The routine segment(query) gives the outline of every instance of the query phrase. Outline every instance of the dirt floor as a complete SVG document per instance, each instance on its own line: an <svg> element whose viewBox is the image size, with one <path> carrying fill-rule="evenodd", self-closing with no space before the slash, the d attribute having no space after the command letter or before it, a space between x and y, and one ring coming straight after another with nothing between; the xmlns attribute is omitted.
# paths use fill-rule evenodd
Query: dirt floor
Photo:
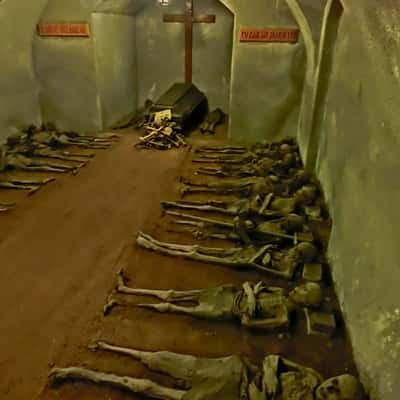
<svg viewBox="0 0 400 400"><path fill-rule="evenodd" d="M108 317L101 314L105 299L115 284L115 274L120 267L126 268L130 286L163 289L196 289L226 283L240 284L245 280L263 279L272 284L288 285L257 273L234 271L222 267L165 257L134 246L136 232L143 230L160 238L190 243L191 239L166 232L166 219L162 217L160 201L178 199L179 176L188 174L190 155L187 149L159 152L133 149L134 135L128 133L110 150L96 151L96 156L77 176L63 175L30 198L24 193L0 192L0 201L18 201L15 211L0 215L0 297L3 311L0 316L0 398L10 399L115 400L140 398L117 390L85 383L76 383L55 387L47 387L47 375L53 366L79 365L117 374L153 378L168 383L165 377L151 373L136 362L113 354L94 353L87 349L88 344L100 339L116 344L147 350L166 350L203 356L246 355L259 363L266 353L279 354L316 369L326 376L355 371L350 348L342 327L332 340L320 337L306 337L302 315L290 335L268 335L251 332L231 323L197 320L187 316L162 314L138 308L115 308ZM332 307L337 307L331 287L326 292ZM191 140L194 145L209 140L203 136Z"/></svg>

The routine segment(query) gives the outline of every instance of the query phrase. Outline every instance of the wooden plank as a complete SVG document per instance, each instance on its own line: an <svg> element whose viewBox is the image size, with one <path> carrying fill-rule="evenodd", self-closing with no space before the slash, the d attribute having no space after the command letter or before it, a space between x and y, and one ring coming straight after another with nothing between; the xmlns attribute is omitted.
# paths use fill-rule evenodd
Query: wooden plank
<svg viewBox="0 0 400 400"><path fill-rule="evenodd" d="M38 35L46 37L90 37L90 30L89 23L83 22L85 23L39 23L37 27Z"/></svg>
<svg viewBox="0 0 400 400"><path fill-rule="evenodd" d="M186 20L186 15L170 14L167 14L163 15L163 22L172 23L184 23Z"/></svg>
<svg viewBox="0 0 400 400"><path fill-rule="evenodd" d="M195 23L215 23L216 21L216 16L214 15L201 15L197 16L194 16L192 20Z"/></svg>
<svg viewBox="0 0 400 400"><path fill-rule="evenodd" d="M201 15L195 16L194 13L193 0L188 0L184 3L186 8L184 14L163 14L163 22L172 23L184 23L185 27L185 83L192 83L193 57L193 23L215 23L216 19L216 15Z"/></svg>
<svg viewBox="0 0 400 400"><path fill-rule="evenodd" d="M185 23L185 83L192 83L193 57L193 24L190 16L189 16Z"/></svg>
<svg viewBox="0 0 400 400"><path fill-rule="evenodd" d="M266 28L262 29L256 28L241 28L240 33L240 42L267 42L290 43L297 43L299 36L299 29L277 28Z"/></svg>

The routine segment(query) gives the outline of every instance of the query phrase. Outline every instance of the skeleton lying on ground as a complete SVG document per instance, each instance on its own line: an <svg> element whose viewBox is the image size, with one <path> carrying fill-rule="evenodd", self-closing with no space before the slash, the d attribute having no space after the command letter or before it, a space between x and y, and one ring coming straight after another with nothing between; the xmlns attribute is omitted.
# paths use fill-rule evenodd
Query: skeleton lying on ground
<svg viewBox="0 0 400 400"><path fill-rule="evenodd" d="M39 145L45 145L49 147L56 147L61 146L72 145L92 149L107 149L113 143L106 139L94 139L82 137L70 137L71 133L66 134L57 132L54 127L50 123L50 126L44 126L47 130L40 131L34 126L30 126L23 131L27 136L29 142L33 143L36 148Z"/></svg>
<svg viewBox="0 0 400 400"><path fill-rule="evenodd" d="M41 126L41 130L37 129L34 125L29 125L28 130L37 133L41 131L44 131L65 135L72 139L79 140L87 142L96 142L100 143L105 142L111 142L120 138L121 136L117 134L113 133L98 133L97 135L93 135L81 134L77 132L71 131L66 131L60 132L53 123L45 123Z"/></svg>
<svg viewBox="0 0 400 400"><path fill-rule="evenodd" d="M172 290L155 290L131 288L125 285L123 271L119 271L116 293L131 295L139 295L152 296L163 301L163 303L152 304L152 303L138 304L134 307L142 307L164 313L181 313L204 319L221 320L238 320L245 327L264 330L272 330L289 327L293 311L302 307L318 307L322 301L321 286L316 283L307 283L297 286L286 295L281 287L268 287L261 281L255 284L246 282L240 288L229 284L205 289L180 291ZM106 315L114 306L128 306L130 305L119 300L112 294L103 310ZM196 303L190 306L178 305L183 302Z"/></svg>
<svg viewBox="0 0 400 400"><path fill-rule="evenodd" d="M319 373L312 369L301 365L276 355L265 356L261 367L254 365L247 359L236 355L220 358L204 358L163 351L151 352L116 346L103 342L99 342L89 347L95 351L101 350L120 354L137 360L144 364L151 370L171 376L181 384L176 383L175 388L164 386L150 380L99 372L81 367L56 368L51 371L49 377L52 383L59 383L73 379L89 381L98 384L105 384L122 389L134 394L139 394L152 398L167 400L364 400L365 396L362 386L354 376L346 374L324 380Z"/></svg>
<svg viewBox="0 0 400 400"><path fill-rule="evenodd" d="M11 150L6 146L4 145L0 147L0 171L3 171L7 169L12 169L30 171L35 171L50 172L61 173L71 171L75 173L81 168L86 165L86 162L81 163L77 166L73 166L64 164L47 161L43 161L27 157Z"/></svg>
<svg viewBox="0 0 400 400"><path fill-rule="evenodd" d="M317 198L317 190L315 186L311 185L306 185L297 190L292 197L281 197L269 192L265 193L262 187L255 187L248 197L228 202L215 200L201 201L187 201L167 202L161 203L165 209L170 208L215 212L223 214L235 216L239 215L248 216L258 216L266 218L272 217L283 216L294 213L309 215L309 209L314 209L314 213L320 213L320 207L314 205ZM220 194L217 191L211 193ZM243 194L248 194L244 191ZM251 191L247 188L246 190Z"/></svg>
<svg viewBox="0 0 400 400"><path fill-rule="evenodd" d="M28 190L29 194L33 194L37 192L41 187L55 180L54 176L49 178L47 178L40 180L19 180L11 178L6 181L0 180L0 189L13 190Z"/></svg>
<svg viewBox="0 0 400 400"><path fill-rule="evenodd" d="M252 176L252 177L234 179L218 180L211 180L201 183L195 182L182 178L181 180L184 185L181 190L182 197L188 194L199 193L233 194L237 193L241 194L250 195L250 193L268 193L274 191L274 186L269 177L256 177Z"/></svg>
<svg viewBox="0 0 400 400"><path fill-rule="evenodd" d="M196 153L204 153L225 154L243 154L247 152L248 152L248 148L241 146L200 146L193 151Z"/></svg>
<svg viewBox="0 0 400 400"><path fill-rule="evenodd" d="M284 250L277 250L275 245L267 245L260 247L250 246L242 248L241 247L231 248L218 248L204 247L197 245L186 245L170 243L159 241L146 234L139 232L136 242L141 247L167 255L198 261L216 264L235 269L243 269L256 270L260 272L287 279L292 279L298 266L303 263L311 263L317 257L318 251L316 247L312 244L307 242L303 242L291 248Z"/></svg>
<svg viewBox="0 0 400 400"><path fill-rule="evenodd" d="M264 176L271 172L271 166L267 164L269 164L269 160L264 160L253 163L249 163L241 166L225 165L221 167L200 167L195 171L195 175L199 175L214 176L224 178L228 178L258 176ZM262 162L261 168L259 166Z"/></svg>
<svg viewBox="0 0 400 400"><path fill-rule="evenodd" d="M289 156L277 161L267 157L264 157L260 159L255 159L248 163L243 165L224 165L217 167L199 167L195 173L197 175L215 176L223 178L233 178L238 177L259 176L264 177L267 175L274 175L283 178L289 178L298 171L295 169L300 167L295 163L293 158Z"/></svg>
<svg viewBox="0 0 400 400"><path fill-rule="evenodd" d="M176 209L191 210L213 212L232 216L243 215L252 215L257 214L260 207L259 200L251 198L250 199L244 198L242 199L235 200L228 202L215 200L201 201L170 201L162 202L161 204L164 209ZM268 217L281 216L276 212L265 215Z"/></svg>
<svg viewBox="0 0 400 400"><path fill-rule="evenodd" d="M0 203L0 213L3 212L7 212L11 209L15 207L16 204L14 203Z"/></svg>
<svg viewBox="0 0 400 400"><path fill-rule="evenodd" d="M184 185L181 189L181 196L183 197L189 194L204 193L212 193L222 195L229 195L234 194L249 197L268 198L268 195L280 195L285 197L288 204L283 208L287 209L290 208L293 213L297 206L310 205L316 200L317 194L317 189L315 185L304 185L291 194L291 191L297 187L290 183L284 182L275 182L269 177L249 177L247 178L216 180L211 180L200 183L182 179ZM277 204L276 199L272 199L269 205ZM278 204L276 208L278 211L280 207Z"/></svg>
<svg viewBox="0 0 400 400"><path fill-rule="evenodd" d="M261 148L255 148L248 152L244 153L240 153L236 150L232 153L221 153L222 150L216 153L206 150L205 152L199 151L196 152L197 156L192 161L196 163L205 163L222 164L225 168L208 169L211 173L215 172L227 177L230 170L239 173L241 167L245 166L249 170L250 166L262 162L264 163L264 170L267 168L281 175L285 175L290 168L301 168L301 161L297 146L291 146L286 144L282 144L277 149Z"/></svg>
<svg viewBox="0 0 400 400"><path fill-rule="evenodd" d="M269 143L265 141L256 143L248 147L244 146L224 145L210 145L200 146L193 151L196 153L209 153L232 154L242 154L247 152L263 150L269 150L276 153L277 151L282 152L288 152L288 150L293 152L298 151L298 146L294 138L286 138L280 141Z"/></svg>
<svg viewBox="0 0 400 400"><path fill-rule="evenodd" d="M286 177L280 177L273 175L263 174L251 175L244 177L240 177L228 179L209 179L203 182L195 182L189 179L182 177L181 182L185 185L182 190L183 195L190 193L202 193L206 192L226 194L235 193L247 193L250 191L256 195L264 195L272 192L284 195L289 196L303 187L313 187L313 191L316 195L317 183L312 174L302 169L297 170L290 170L290 176Z"/></svg>
<svg viewBox="0 0 400 400"><path fill-rule="evenodd" d="M87 162L86 158L90 158L94 156L94 154L81 154L83 155L76 154L72 154L68 152L58 152L54 151L51 147L41 144L34 142L25 134L15 134L8 137L6 143L11 152L23 155L27 157L33 157L53 159L68 161L75 163L83 163Z"/></svg>
<svg viewBox="0 0 400 400"><path fill-rule="evenodd" d="M224 123L225 122L226 116L224 112L219 108L218 108L208 114L204 122L200 125L200 130L202 133L215 134L216 126Z"/></svg>
<svg viewBox="0 0 400 400"><path fill-rule="evenodd" d="M253 243L262 244L273 243L278 241L289 240L296 244L300 241L313 241L313 237L310 231L304 231L306 221L304 217L294 214L289 215L273 221L260 221L253 220L240 216L235 217L234 221L228 222L217 219L213 219L201 217L195 215L182 213L167 210L166 214L181 219L174 219L172 222L177 225L182 225L196 227L199 239L208 237L206 236L227 240L241 241L248 246Z"/></svg>

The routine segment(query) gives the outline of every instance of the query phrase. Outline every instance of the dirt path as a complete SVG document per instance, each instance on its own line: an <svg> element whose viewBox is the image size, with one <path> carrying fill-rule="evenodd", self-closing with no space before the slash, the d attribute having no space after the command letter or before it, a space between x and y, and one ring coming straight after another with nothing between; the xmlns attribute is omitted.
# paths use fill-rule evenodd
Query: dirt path
<svg viewBox="0 0 400 400"><path fill-rule="evenodd" d="M58 388L44 388L47 375L52 366L81 365L109 372L140 377L156 377L137 363L111 354L91 353L86 346L94 340L103 339L116 344L151 350L167 350L204 356L222 356L235 353L249 356L255 361L260 361L265 353L278 353L318 369L323 373L339 373L354 370L349 347L341 333L332 341L304 336L304 323L297 324L293 337L255 334L230 323L214 323L177 315L158 314L147 310L132 308L115 309L105 318L101 312L107 293L112 289L117 269L122 265L126 266L131 286L148 288L177 289L199 288L226 283L241 283L245 280L258 280L262 277L256 273L233 271L220 267L165 257L134 247L134 234L141 229L165 240L165 219L161 219L160 200L177 199L178 177L187 167L186 150L162 152L131 151L132 137L126 137L110 151L101 152L92 163L76 177L65 177L31 198L23 200L16 211L0 218L0 298L2 305L0 320L0 398L18 399L65 400L115 400L132 399L137 397L108 388L82 383L76 383ZM168 234L169 239L191 242L180 237ZM157 376L158 381L168 383L165 377ZM120 255L123 244L128 244L127 250Z"/></svg>
<svg viewBox="0 0 400 400"><path fill-rule="evenodd" d="M126 137L111 150L98 152L96 158L76 177L64 176L29 199L18 193L18 207L14 212L0 217L0 301L3 309L0 315L0 398L29 399L40 390L50 366L70 344L79 343L96 326L96 316L101 308L105 295L112 283L113 270L122 243L142 225L150 210L156 210L160 201L176 179L176 173L185 155L185 151L174 151L162 153L134 152L131 146L133 137Z"/></svg>

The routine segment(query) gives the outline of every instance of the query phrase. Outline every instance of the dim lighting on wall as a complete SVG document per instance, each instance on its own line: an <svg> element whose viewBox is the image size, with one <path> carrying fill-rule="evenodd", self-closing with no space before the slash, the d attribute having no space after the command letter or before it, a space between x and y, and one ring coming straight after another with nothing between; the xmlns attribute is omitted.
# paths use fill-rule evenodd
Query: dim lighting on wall
<svg viewBox="0 0 400 400"><path fill-rule="evenodd" d="M158 3L163 6L165 6L169 5L169 0L158 0Z"/></svg>

